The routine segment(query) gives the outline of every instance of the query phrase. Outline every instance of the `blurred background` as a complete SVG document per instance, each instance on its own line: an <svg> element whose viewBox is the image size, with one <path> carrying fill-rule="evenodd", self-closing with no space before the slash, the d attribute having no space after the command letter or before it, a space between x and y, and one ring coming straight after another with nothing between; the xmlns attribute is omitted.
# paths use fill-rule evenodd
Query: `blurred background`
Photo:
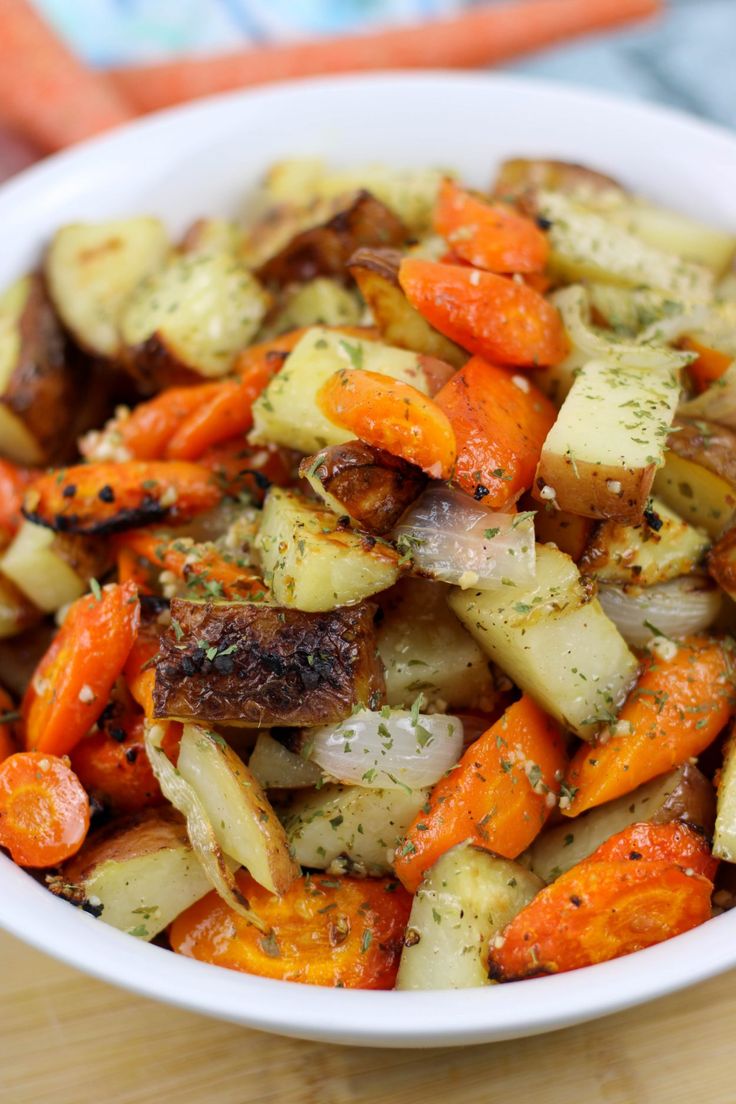
<svg viewBox="0 0 736 1104"><path fill-rule="evenodd" d="M147 110L219 90L307 73L410 66L490 68L583 84L625 95L666 103L729 126L736 126L736 0L482 0L0 0L0 180L43 154ZM321 42L318 52L303 43Z"/></svg>

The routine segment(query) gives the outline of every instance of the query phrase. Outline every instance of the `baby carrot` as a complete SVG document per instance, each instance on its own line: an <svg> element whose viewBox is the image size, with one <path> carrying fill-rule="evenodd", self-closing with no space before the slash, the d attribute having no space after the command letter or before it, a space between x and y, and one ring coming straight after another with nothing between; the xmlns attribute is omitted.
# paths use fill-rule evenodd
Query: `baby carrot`
<svg viewBox="0 0 736 1104"><path fill-rule="evenodd" d="M446 179L441 186L433 217L434 229L445 239L452 250L458 257L478 268L497 273L540 273L546 265L549 249L547 237L534 221L516 211L511 205L498 202L485 202L459 187L454 181Z"/></svg>

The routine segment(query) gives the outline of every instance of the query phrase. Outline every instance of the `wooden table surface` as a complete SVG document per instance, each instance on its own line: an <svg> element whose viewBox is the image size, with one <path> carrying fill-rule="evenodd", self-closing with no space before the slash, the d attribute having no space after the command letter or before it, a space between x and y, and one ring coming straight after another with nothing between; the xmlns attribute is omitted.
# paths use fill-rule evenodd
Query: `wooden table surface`
<svg viewBox="0 0 736 1104"><path fill-rule="evenodd" d="M226 1025L130 995L79 974L2 934L0 938L0 1101L4 1104L257 1104L523 1104L702 1104L736 1103L736 972L648 1006L547 1036L465 1049L376 1051L294 1041Z"/></svg>

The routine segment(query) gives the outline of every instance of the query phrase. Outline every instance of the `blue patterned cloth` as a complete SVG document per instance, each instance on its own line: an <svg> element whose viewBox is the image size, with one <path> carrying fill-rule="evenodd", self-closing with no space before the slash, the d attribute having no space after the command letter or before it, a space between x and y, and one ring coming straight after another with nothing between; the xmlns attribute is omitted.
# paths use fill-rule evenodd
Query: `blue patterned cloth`
<svg viewBox="0 0 736 1104"><path fill-rule="evenodd" d="M96 65L165 58L181 53L206 52L236 47L244 42L275 41L307 34L340 31L451 13L472 0L35 0L38 6L82 55ZM669 0L667 16L656 24L588 38L531 56L506 67L509 71L545 76L667 103L736 127L736 0Z"/></svg>

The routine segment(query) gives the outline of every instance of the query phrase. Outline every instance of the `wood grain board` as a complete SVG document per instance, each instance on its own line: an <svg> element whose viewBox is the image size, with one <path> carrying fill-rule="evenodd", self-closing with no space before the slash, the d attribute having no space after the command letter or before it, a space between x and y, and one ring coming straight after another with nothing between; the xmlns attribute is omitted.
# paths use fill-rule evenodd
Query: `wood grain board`
<svg viewBox="0 0 736 1104"><path fill-rule="evenodd" d="M465 1049L371 1050L301 1042L237 1028L139 998L83 976L0 933L0 1101L5 1104L284 1104L568 1104L572 1101L596 1104L732 1104L736 1101L734 1035L736 1024L736 972L635 1010L550 1035Z"/></svg>

